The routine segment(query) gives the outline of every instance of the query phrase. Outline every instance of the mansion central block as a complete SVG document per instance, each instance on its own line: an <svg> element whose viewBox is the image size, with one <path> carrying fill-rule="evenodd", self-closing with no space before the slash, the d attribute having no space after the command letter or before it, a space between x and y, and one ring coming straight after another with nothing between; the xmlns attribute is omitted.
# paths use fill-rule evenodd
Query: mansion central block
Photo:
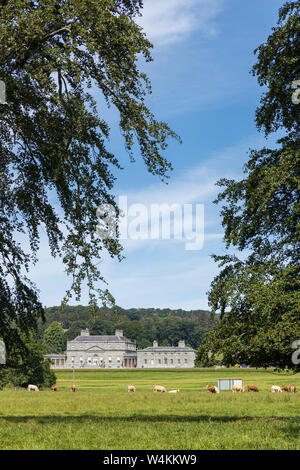
<svg viewBox="0 0 300 470"><path fill-rule="evenodd" d="M136 350L136 344L130 340L123 336L123 331L119 329L115 329L115 335L90 335L88 329L81 331L81 335L72 340L67 342L67 350L66 355L58 354L49 354L44 357L51 359L53 368L73 368L77 369L82 368L86 369L107 368L171 368L194 367L195 355L195 350L186 346L184 340L180 340L177 347L159 347L157 341L153 341L153 346L140 350Z"/></svg>

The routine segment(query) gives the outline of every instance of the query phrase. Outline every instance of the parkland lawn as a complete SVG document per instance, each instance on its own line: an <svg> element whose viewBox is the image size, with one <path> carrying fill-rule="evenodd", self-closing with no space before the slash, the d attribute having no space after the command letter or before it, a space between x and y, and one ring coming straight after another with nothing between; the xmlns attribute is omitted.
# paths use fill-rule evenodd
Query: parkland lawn
<svg viewBox="0 0 300 470"><path fill-rule="evenodd" d="M71 393L72 371L56 371L58 392L43 390L37 393L24 390L4 390L0 392L0 449L24 449L28 450L45 449L55 450L62 449L121 449L177 450L216 449L273 449L300 450L300 374L294 376L269 370L235 369L137 370L118 370L76 371L76 393ZM231 378L242 379L244 385L257 385L259 393L247 392L242 394L225 391L216 396L205 391L206 384L217 385L217 378ZM272 385L289 385L293 383L297 386L298 393L269 393ZM153 393L153 388L155 384L165 386L168 390L180 388L180 394ZM126 393L127 384L136 385L137 393Z"/></svg>

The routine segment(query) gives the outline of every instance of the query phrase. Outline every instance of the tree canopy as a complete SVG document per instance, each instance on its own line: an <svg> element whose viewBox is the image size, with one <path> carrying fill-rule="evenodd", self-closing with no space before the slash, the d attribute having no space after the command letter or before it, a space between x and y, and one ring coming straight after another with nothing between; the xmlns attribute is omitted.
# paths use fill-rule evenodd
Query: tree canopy
<svg viewBox="0 0 300 470"><path fill-rule="evenodd" d="M47 388L56 383L56 377L54 371L50 369L51 361L44 358L45 351L36 334L31 333L28 335L22 335L22 343L14 343L9 349L9 353L7 356L6 364L0 367L0 389L7 387L26 387L30 384L35 384L39 387L47 387ZM24 350L26 347L26 354L24 354Z"/></svg>
<svg viewBox="0 0 300 470"><path fill-rule="evenodd" d="M98 289L97 282L104 281L98 266L105 250L113 257L121 258L121 247L117 239L102 239L96 236L96 227L98 222L97 209L100 204L110 204L117 209L113 193L114 169L120 168L119 158L108 150L109 126L99 111L96 98L101 95L108 106L112 106L119 112L119 127L131 160L140 155L150 173L164 179L168 177L172 166L163 155L169 137L180 139L165 123L157 120L144 102L151 89L148 78L139 68L140 60L151 61L151 44L135 20L142 6L141 0L24 0L17 2L10 0L0 0L0 78L6 85L6 102L0 105L0 332L7 345L19 336L19 331L27 332L36 326L36 320L44 315L36 287L30 282L30 266L37 261L41 229L47 234L50 251L53 256L61 256L71 280L70 290L66 294L65 302L75 293L76 300L80 299L82 283L86 281L92 304L98 299L112 300L106 289Z"/></svg>
<svg viewBox="0 0 300 470"><path fill-rule="evenodd" d="M223 204L221 213L225 236L226 247L235 249L234 255L213 256L222 269L213 282L209 294L209 301L213 312L220 312L220 322L218 328L207 336L199 352L199 358L209 352L222 352L225 364L245 363L257 366L296 367L292 362L293 342L300 339L300 152L300 105L295 104L292 98L294 91L294 82L300 79L300 1L285 3L280 10L278 23L265 43L255 51L258 60L251 72L265 89L256 113L256 124L258 129L264 131L267 138L272 132L281 132L275 148L252 149L245 167L245 177L239 181L223 179L217 183L223 189L215 202ZM245 254L242 261L240 254L243 250Z"/></svg>
<svg viewBox="0 0 300 470"><path fill-rule="evenodd" d="M47 353L55 353L62 354L66 349L65 332L60 322L52 322L46 329L43 336L43 344Z"/></svg>

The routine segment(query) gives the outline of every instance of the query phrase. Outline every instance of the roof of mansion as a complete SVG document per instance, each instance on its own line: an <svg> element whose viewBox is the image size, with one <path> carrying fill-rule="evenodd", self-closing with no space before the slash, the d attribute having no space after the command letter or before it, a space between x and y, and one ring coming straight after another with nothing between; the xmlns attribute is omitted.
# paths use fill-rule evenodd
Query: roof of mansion
<svg viewBox="0 0 300 470"><path fill-rule="evenodd" d="M184 341L182 340L178 342L178 346L158 346L158 345L157 341L154 341L152 346L147 347L139 351L148 352L165 352L163 351L170 352L186 352L195 351L193 348L186 346Z"/></svg>
<svg viewBox="0 0 300 470"><path fill-rule="evenodd" d="M179 351L186 351L184 352L190 351L194 351L194 349L190 347L184 346L186 347L170 346L165 346L167 347L161 346L150 346L152 347L148 347L141 350L144 351L149 351L153 352L160 351L172 351L170 352Z"/></svg>
<svg viewBox="0 0 300 470"><path fill-rule="evenodd" d="M120 342L133 343L132 341L127 338L123 336L123 331L121 330L116 330L115 335L90 335L88 329L81 331L81 335L78 336L74 339L71 341L82 342Z"/></svg>
<svg viewBox="0 0 300 470"><path fill-rule="evenodd" d="M73 340L71 341L88 342L131 342L130 340L125 337L121 337L114 335L93 335L89 336L78 336Z"/></svg>

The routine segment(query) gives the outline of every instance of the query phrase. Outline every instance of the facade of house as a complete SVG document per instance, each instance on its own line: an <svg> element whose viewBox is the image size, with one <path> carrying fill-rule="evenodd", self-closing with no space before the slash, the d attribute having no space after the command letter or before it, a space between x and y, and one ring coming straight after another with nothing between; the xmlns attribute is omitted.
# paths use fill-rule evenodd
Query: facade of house
<svg viewBox="0 0 300 470"><path fill-rule="evenodd" d="M152 347L148 347L142 350L137 351L137 368L193 368L195 360L196 354L195 350L185 345L185 340L180 340L177 347L159 347L157 341L154 341Z"/></svg>
<svg viewBox="0 0 300 470"><path fill-rule="evenodd" d="M48 354L44 356L52 361L52 368L59 369L70 369L74 367L75 369L122 368L134 368L138 367L143 368L167 368L194 367L195 352L192 348L186 347L184 341L179 341L178 347L158 347L157 341L154 341L153 346L137 351L135 342L132 341L123 336L123 331L117 328L114 335L90 335L89 330L85 329L73 340L67 342L67 349L66 354Z"/></svg>
<svg viewBox="0 0 300 470"><path fill-rule="evenodd" d="M130 340L123 336L123 331L119 329L115 329L115 335L90 335L88 329L81 331L81 335L72 340L67 342L67 357L65 365L66 368L97 368L131 368L136 367L136 344Z"/></svg>

